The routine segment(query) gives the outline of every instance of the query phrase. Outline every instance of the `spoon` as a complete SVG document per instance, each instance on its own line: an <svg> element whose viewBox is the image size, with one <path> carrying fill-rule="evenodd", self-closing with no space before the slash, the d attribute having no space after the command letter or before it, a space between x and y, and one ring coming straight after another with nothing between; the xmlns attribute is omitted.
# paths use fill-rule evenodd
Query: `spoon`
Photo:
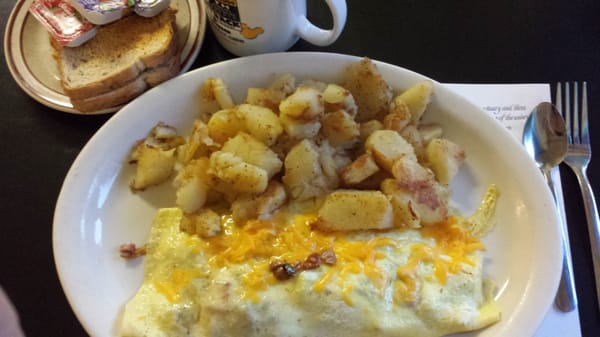
<svg viewBox="0 0 600 337"><path fill-rule="evenodd" d="M552 179L550 174L551 170L562 162L567 152L567 137L565 123L562 117L554 105L548 102L542 102L535 107L529 116L525 124L523 134L523 144L542 172L558 206L557 200ZM567 227L565 219L560 215L562 224L561 229L563 256L562 275L556 299L556 305L561 311L568 312L574 310L577 306L577 300L574 281Z"/></svg>

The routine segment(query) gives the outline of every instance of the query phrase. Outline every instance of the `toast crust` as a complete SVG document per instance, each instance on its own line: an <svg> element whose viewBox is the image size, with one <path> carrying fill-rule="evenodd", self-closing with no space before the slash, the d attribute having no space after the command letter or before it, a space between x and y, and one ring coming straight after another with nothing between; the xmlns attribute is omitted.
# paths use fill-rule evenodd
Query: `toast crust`
<svg viewBox="0 0 600 337"><path fill-rule="evenodd" d="M138 78L133 80L118 89L93 97L81 99L71 99L71 103L75 109L81 112L89 112L98 111L106 108L123 104L142 94L148 87L142 76Z"/></svg>
<svg viewBox="0 0 600 337"><path fill-rule="evenodd" d="M179 63L179 56L171 59L165 64L157 66L151 69L147 69L136 78L120 87L108 92L93 96L81 99L77 99L71 98L71 103L76 110L83 112L92 112L124 104L140 95L148 89L176 76L179 72L180 68Z"/></svg>

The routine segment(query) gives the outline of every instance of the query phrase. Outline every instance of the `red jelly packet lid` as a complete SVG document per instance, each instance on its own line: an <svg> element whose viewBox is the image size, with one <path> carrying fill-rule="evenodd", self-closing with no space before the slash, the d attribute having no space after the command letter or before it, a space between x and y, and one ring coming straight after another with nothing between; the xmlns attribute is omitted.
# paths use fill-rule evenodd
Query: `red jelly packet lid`
<svg viewBox="0 0 600 337"><path fill-rule="evenodd" d="M70 4L62 0L35 0L29 8L29 12L45 27L56 41L62 46L75 47L80 45L92 38L96 33L95 26L82 17Z"/></svg>

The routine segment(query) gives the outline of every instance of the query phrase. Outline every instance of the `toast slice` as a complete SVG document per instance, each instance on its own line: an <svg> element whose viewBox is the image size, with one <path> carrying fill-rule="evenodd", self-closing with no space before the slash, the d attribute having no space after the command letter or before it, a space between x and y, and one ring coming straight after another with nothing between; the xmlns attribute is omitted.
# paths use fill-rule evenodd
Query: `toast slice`
<svg viewBox="0 0 600 337"><path fill-rule="evenodd" d="M58 64L63 90L70 99L75 109L86 112L107 108L122 104L142 93L148 88L177 75L180 68L180 54L175 26L175 9L168 8L155 17L147 18L137 15L131 15L113 23L98 27L96 36L81 46L73 48L63 47L53 44L55 51L54 56Z"/></svg>
<svg viewBox="0 0 600 337"><path fill-rule="evenodd" d="M120 87L92 97L78 98L70 98L73 108L81 112L93 112L124 104L143 93L150 88L155 86L178 75L180 69L179 62L179 57L176 57L164 64L146 70L131 81L126 83Z"/></svg>

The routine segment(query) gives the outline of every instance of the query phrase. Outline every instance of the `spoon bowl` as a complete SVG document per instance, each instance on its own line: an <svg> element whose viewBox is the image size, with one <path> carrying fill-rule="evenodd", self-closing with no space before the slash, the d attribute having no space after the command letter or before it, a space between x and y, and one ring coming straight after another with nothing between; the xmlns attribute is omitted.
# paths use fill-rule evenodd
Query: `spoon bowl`
<svg viewBox="0 0 600 337"><path fill-rule="evenodd" d="M568 144L565 124L564 120L554 105L548 102L542 102L536 106L528 118L524 127L523 139L523 143L527 151L543 171L548 171L562 162L566 154Z"/></svg>

